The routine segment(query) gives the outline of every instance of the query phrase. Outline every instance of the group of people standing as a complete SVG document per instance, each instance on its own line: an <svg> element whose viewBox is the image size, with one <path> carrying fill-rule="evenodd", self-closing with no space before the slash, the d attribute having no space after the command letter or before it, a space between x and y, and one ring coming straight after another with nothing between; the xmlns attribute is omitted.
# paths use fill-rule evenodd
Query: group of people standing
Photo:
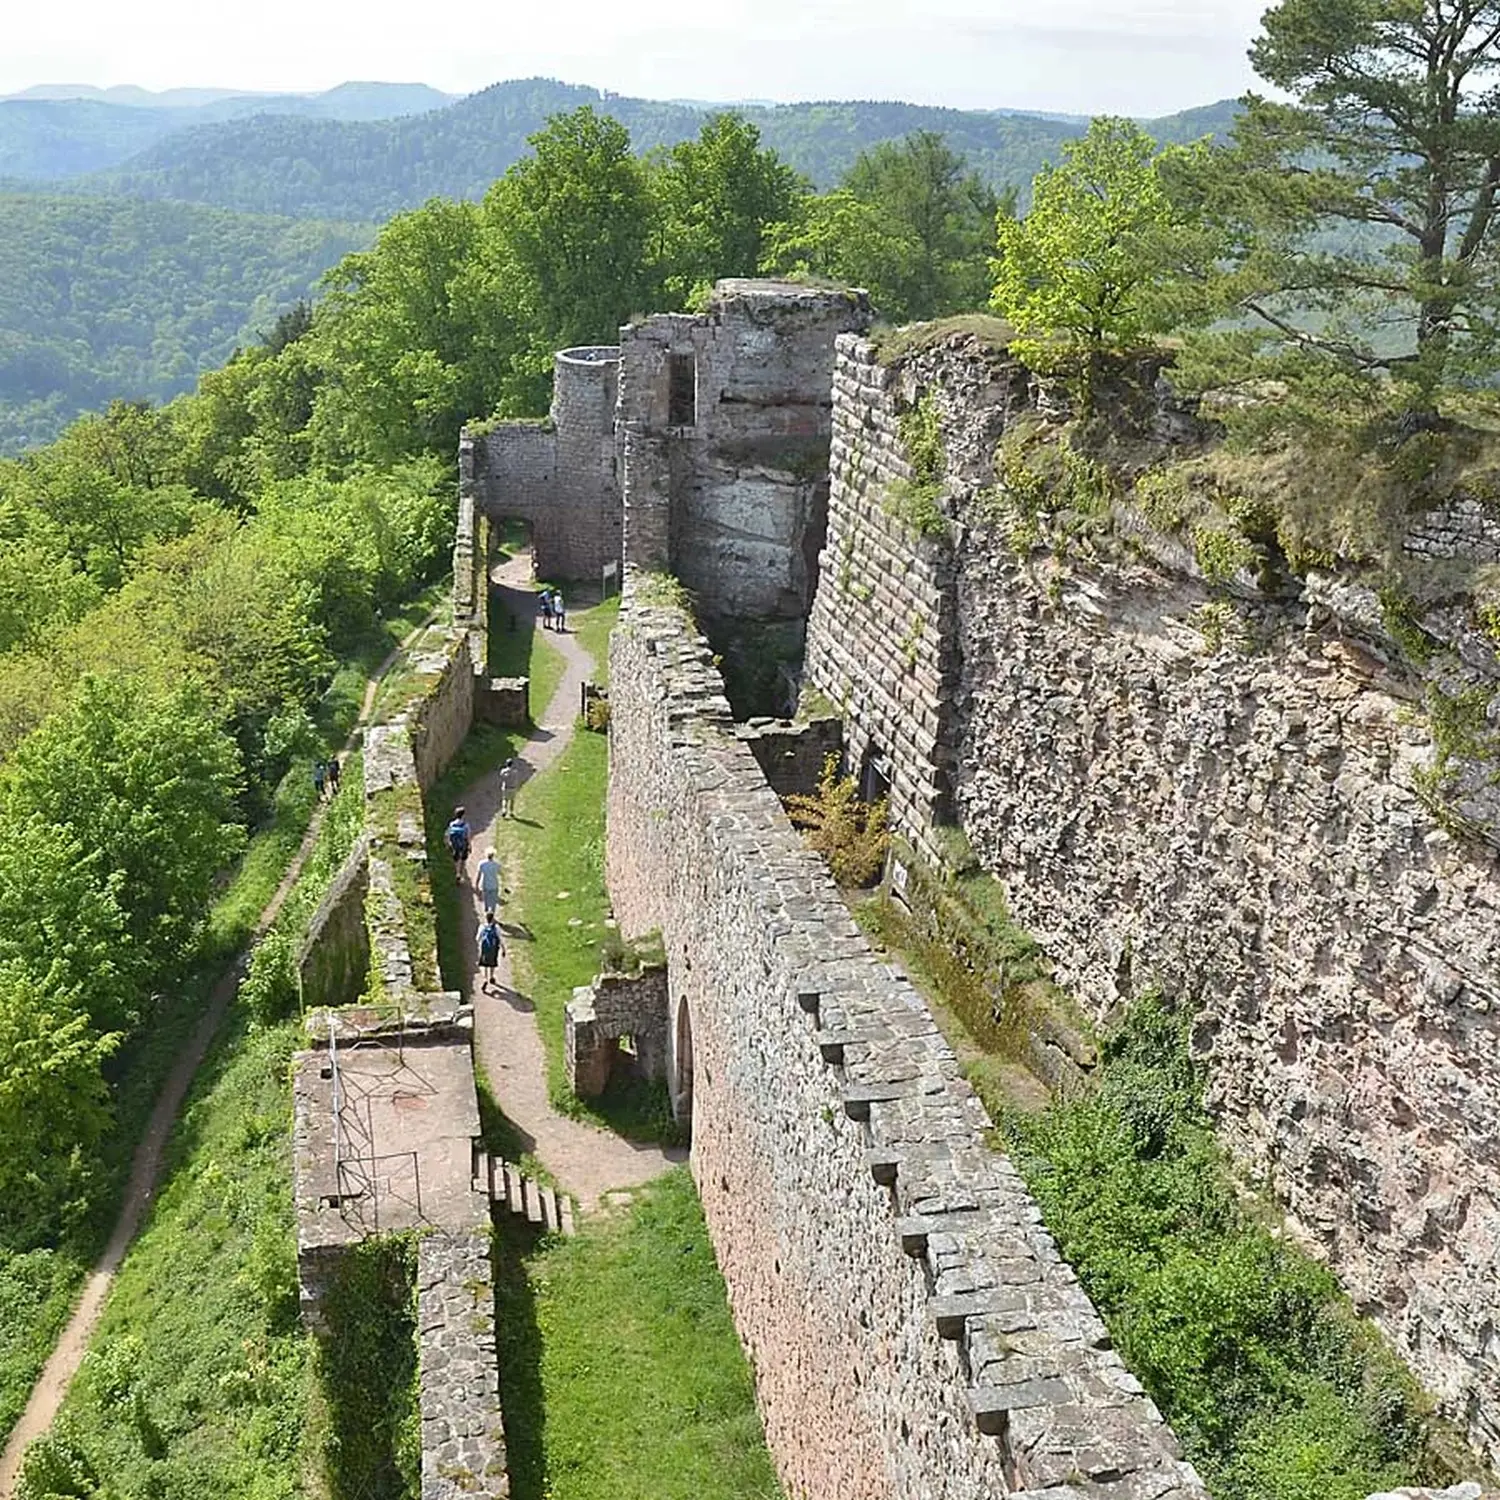
<svg viewBox="0 0 1500 1500"><path fill-rule="evenodd" d="M341 768L338 756L333 756L326 760L320 759L315 762L313 769L313 781L317 798L321 801L326 798L331 800L340 790Z"/></svg>
<svg viewBox="0 0 1500 1500"><path fill-rule="evenodd" d="M553 586L543 587L539 597L539 606L543 628L565 632L566 608L561 591Z"/></svg>

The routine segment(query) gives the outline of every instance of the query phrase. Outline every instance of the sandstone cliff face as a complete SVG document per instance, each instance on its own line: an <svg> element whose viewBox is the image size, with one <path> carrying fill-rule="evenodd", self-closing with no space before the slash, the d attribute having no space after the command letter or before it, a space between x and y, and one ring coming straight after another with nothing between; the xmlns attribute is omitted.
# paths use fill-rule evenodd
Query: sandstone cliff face
<svg viewBox="0 0 1500 1500"><path fill-rule="evenodd" d="M1241 598L1225 640L1200 611L1211 595L1186 552L1127 512L1115 515L1111 537L1074 548L1016 547L993 521L994 443L1036 394L1015 362L969 344L925 352L895 371L881 370L862 341L841 340L829 537L808 645L811 681L848 713L850 745L875 737L894 761L893 813L907 837L931 849L933 823L952 816L1070 985L1098 1019L1149 984L1186 997L1196 1013L1195 1041L1211 1061L1210 1101L1233 1153L1285 1206L1293 1229L1331 1262L1358 1305L1388 1332L1427 1386L1493 1456L1500 1454L1500 1023L1500 884L1487 838L1446 831L1417 792L1435 757L1417 683L1379 639L1380 612L1361 588L1316 580L1295 599ZM942 535L906 538L903 568L886 498L889 477L909 473L896 418L923 391L934 391L949 456ZM1492 546L1495 525L1469 503L1414 530L1413 551ZM1463 810L1484 834L1493 792L1482 769L1462 774ZM1458 653L1480 680L1494 668L1493 652L1456 620ZM903 619L931 623L918 654L891 651ZM1164 440L1183 432L1183 414L1165 399L1153 420Z"/></svg>

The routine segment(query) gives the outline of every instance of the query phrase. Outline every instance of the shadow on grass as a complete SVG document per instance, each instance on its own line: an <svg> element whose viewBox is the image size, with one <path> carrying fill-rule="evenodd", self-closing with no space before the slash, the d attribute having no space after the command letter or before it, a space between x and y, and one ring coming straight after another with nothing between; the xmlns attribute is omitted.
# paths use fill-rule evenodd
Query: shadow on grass
<svg viewBox="0 0 1500 1500"><path fill-rule="evenodd" d="M523 1220L502 1211L496 1215L494 1269L497 1350L511 1500L545 1500L547 1493L544 1433L546 1418L542 1371L542 1337L535 1296L525 1264L540 1238L538 1231Z"/></svg>
<svg viewBox="0 0 1500 1500"><path fill-rule="evenodd" d="M505 585L493 585L489 594L488 672L496 677L529 675L535 628L535 596L529 591Z"/></svg>
<svg viewBox="0 0 1500 1500"><path fill-rule="evenodd" d="M679 1124L673 1117L667 1083L662 1080L649 1080L637 1074L617 1072L611 1076L603 1094L580 1105L575 1112L578 1118L602 1123L627 1140L642 1143L658 1143L666 1148L686 1147L690 1139L687 1127Z"/></svg>
<svg viewBox="0 0 1500 1500"><path fill-rule="evenodd" d="M323 1301L329 1331L318 1339L318 1367L331 1429L323 1468L332 1500L403 1500L412 1492L420 1457L419 1439L413 1444L412 1411L417 1368L414 1297L416 1245L412 1236L390 1236L365 1242L346 1251Z"/></svg>
<svg viewBox="0 0 1500 1500"><path fill-rule="evenodd" d="M475 1070L481 1134L486 1152L491 1158L516 1163L534 1151L535 1139L504 1114L494 1097L492 1086L482 1067L476 1060Z"/></svg>

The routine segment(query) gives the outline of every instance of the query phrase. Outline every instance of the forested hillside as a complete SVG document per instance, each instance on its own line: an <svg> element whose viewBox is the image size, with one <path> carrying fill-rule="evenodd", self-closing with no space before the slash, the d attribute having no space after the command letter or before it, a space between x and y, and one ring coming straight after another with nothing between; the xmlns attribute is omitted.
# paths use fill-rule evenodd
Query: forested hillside
<svg viewBox="0 0 1500 1500"><path fill-rule="evenodd" d="M373 232L360 226L253 216L193 205L106 198L0 195L0 453L53 437L72 416L114 398L165 400L189 387L200 372L222 364L235 347L268 328L285 307L310 294L320 275L345 254L367 243Z"/></svg>
<svg viewBox="0 0 1500 1500"><path fill-rule="evenodd" d="M176 111L139 109L95 100L16 100L0 100L0 179L55 179L93 171L119 164L184 125Z"/></svg>
<svg viewBox="0 0 1500 1500"><path fill-rule="evenodd" d="M63 179L113 166L169 135L194 127L264 113L337 120L375 121L442 108L454 99L423 84L348 83L314 95L239 94L208 90L200 100L188 89L157 96L136 88L72 92L43 90L0 100L0 179L37 180Z"/></svg>
<svg viewBox="0 0 1500 1500"><path fill-rule="evenodd" d="M0 100L0 178L54 178L45 196L23 188L0 196L0 454L54 437L71 416L112 399L170 399L314 288L320 274L370 237L360 223L378 221L437 196L477 200L527 151L527 141L552 115L599 102L597 91L545 80L503 83L454 104L424 85L350 83L311 97L233 95L192 102L119 102L114 98ZM997 185L1022 184L1084 127L1067 119L884 103L829 103L744 109L740 113L789 167L820 188L849 183L886 142L942 136L944 152L984 189L960 214L972 220ZM866 172L862 209L839 203L774 237L774 267L850 276L873 289L882 313L899 319L940 312L953 297L939 290L929 250L903 267L914 198L883 226L868 211L881 192ZM647 155L693 138L712 115L707 106L616 97L601 106L629 130L634 151ZM1235 106L1221 103L1152 123L1163 142L1226 130ZM971 223L963 254L982 279L984 254ZM650 294L658 299L681 295L678 285ZM109 172L77 175L101 164L116 164Z"/></svg>
<svg viewBox="0 0 1500 1500"><path fill-rule="evenodd" d="M552 114L594 104L625 124L641 152L692 137L712 111L710 107L614 97L601 101L595 90L544 80L501 83L441 110L397 120L355 124L267 115L174 134L115 170L78 185L155 198L177 198L249 211L350 219L380 218L436 196L476 198L524 153L526 139ZM820 189L834 185L864 149L918 130L941 132L993 186L1025 186L1044 161L1055 158L1062 141L1081 135L1083 126L1053 119L892 103L857 102L748 107L737 111L757 127L764 142ZM1225 103L1148 124L1159 140L1175 140L1225 129L1235 106Z"/></svg>

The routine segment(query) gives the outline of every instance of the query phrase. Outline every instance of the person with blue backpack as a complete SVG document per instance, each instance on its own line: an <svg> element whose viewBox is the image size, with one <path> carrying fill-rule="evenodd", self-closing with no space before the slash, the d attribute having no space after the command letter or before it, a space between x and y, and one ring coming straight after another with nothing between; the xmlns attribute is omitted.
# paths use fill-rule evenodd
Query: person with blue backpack
<svg viewBox="0 0 1500 1500"><path fill-rule="evenodd" d="M481 988L488 993L495 985L495 973L503 948L502 932L494 910L486 910L484 921L479 928L476 935L478 950L478 965L485 975Z"/></svg>
<svg viewBox="0 0 1500 1500"><path fill-rule="evenodd" d="M457 882L462 884L466 862L469 856L471 844L471 832L465 818L465 809L462 805L454 808L453 817L445 831L445 838L454 861Z"/></svg>

